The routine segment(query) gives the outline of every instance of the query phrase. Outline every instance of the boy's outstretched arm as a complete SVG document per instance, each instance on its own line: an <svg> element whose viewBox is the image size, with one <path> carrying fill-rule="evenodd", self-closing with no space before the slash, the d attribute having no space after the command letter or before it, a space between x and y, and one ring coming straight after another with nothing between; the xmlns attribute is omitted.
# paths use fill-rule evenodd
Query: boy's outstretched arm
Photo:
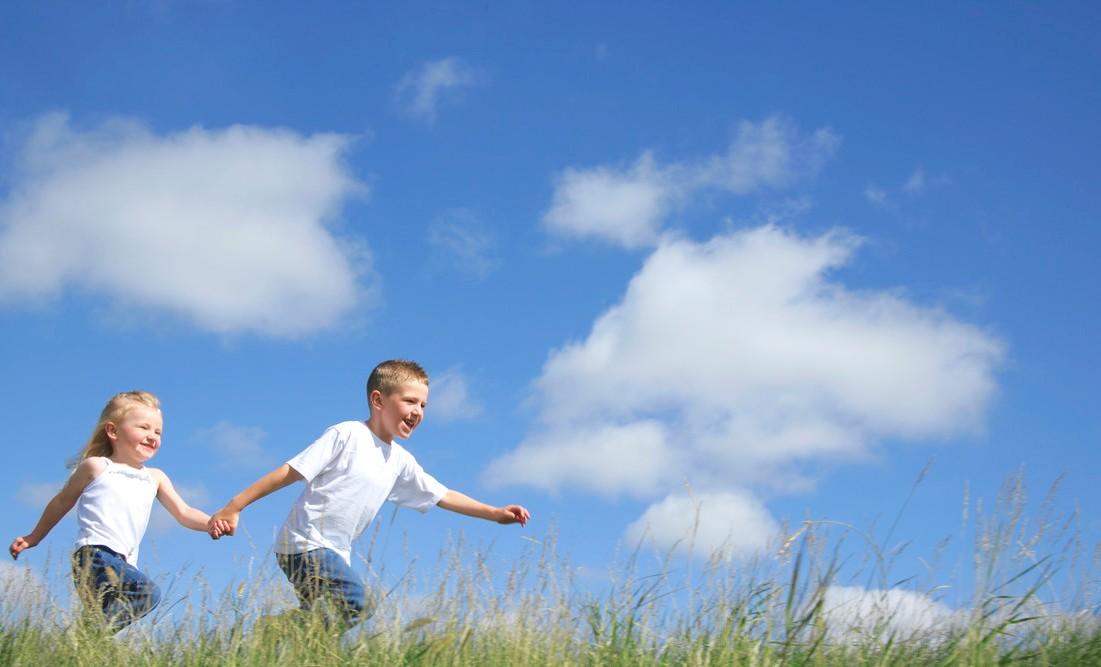
<svg viewBox="0 0 1101 667"><path fill-rule="evenodd" d="M521 505L508 505L501 507L491 506L476 500L454 490L449 490L437 504L440 508L468 516L490 520L502 524L519 523L522 527L530 518L530 512Z"/></svg>
<svg viewBox="0 0 1101 667"><path fill-rule="evenodd" d="M208 531L213 539L217 539L224 535L230 536L234 535L241 511L251 503L293 483L304 479L302 475L288 464L284 464L260 478L248 487L235 496L221 509L211 516L208 526Z"/></svg>

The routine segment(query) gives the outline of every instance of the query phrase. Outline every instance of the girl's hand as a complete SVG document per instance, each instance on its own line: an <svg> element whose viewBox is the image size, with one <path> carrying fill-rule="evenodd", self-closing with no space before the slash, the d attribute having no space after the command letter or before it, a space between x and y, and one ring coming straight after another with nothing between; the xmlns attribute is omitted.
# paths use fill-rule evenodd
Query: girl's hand
<svg viewBox="0 0 1101 667"><path fill-rule="evenodd" d="M214 518L212 517L209 522L207 531L211 538L216 540L223 536L232 536L235 531L235 526L233 526L226 520L222 518Z"/></svg>
<svg viewBox="0 0 1101 667"><path fill-rule="evenodd" d="M216 512L210 519L208 523L208 532L212 539L216 540L223 536L234 536L239 519L240 512L228 508L228 506Z"/></svg>
<svg viewBox="0 0 1101 667"><path fill-rule="evenodd" d="M38 543L33 543L27 540L25 535L21 537L17 537L12 543L9 548L9 552L13 559L17 559L19 554L23 551L36 545Z"/></svg>

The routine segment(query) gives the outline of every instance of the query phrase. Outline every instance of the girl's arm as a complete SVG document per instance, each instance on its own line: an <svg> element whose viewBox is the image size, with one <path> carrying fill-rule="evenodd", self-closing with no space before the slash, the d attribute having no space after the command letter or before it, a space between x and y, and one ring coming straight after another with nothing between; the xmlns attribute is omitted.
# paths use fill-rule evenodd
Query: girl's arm
<svg viewBox="0 0 1101 667"><path fill-rule="evenodd" d="M29 534L15 538L8 550L14 560L21 552L40 543L52 529L73 507L88 484L105 469L106 463L102 458L94 457L83 460L70 476L61 491L50 500L33 530Z"/></svg>
<svg viewBox="0 0 1101 667"><path fill-rule="evenodd" d="M165 508L180 524L189 529L206 532L210 518L208 514L198 509L189 506L179 495L167 475L159 469L149 468L151 472L157 480L158 484L157 498Z"/></svg>

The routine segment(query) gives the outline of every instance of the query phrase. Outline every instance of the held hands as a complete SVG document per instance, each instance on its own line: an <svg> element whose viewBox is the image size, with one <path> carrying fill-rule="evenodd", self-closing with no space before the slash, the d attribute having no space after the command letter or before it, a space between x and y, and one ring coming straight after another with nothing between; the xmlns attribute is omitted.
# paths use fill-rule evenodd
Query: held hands
<svg viewBox="0 0 1101 667"><path fill-rule="evenodd" d="M18 558L19 554L26 549L36 546L38 542L32 542L27 539L27 536L22 536L16 538L9 547L9 552L13 560Z"/></svg>
<svg viewBox="0 0 1101 667"><path fill-rule="evenodd" d="M518 505L508 505L498 509L499 515L495 520L498 523L504 525L518 523L523 527L530 518L530 512L522 506Z"/></svg>
<svg viewBox="0 0 1101 667"><path fill-rule="evenodd" d="M208 524L207 531L212 539L216 540L223 536L233 536L237 526L240 512L223 508L210 517Z"/></svg>

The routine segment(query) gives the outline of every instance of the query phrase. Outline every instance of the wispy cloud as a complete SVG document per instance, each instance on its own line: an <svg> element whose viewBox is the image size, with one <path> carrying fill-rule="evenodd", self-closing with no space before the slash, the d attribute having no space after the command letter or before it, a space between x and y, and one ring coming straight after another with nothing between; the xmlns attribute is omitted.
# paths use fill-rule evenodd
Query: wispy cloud
<svg viewBox="0 0 1101 667"><path fill-rule="evenodd" d="M428 242L452 266L460 272L478 279L485 279L497 268L500 262L496 255L496 239L474 212L464 209L456 209L439 216L428 228Z"/></svg>
<svg viewBox="0 0 1101 667"><path fill-rule="evenodd" d="M868 185L864 191L864 195L867 201L876 205L886 207L890 205L889 197L886 191L874 185Z"/></svg>
<svg viewBox="0 0 1101 667"><path fill-rule="evenodd" d="M218 334L252 333L265 336L299 337L335 326L354 306L365 302L370 290L362 283L365 255L352 240L338 238L329 227L347 198L363 191L341 160L350 138L337 135L300 136L290 131L238 126L220 130L197 128L159 136L135 121L115 119L89 131L74 130L64 114L40 117L23 145L10 193L0 204L0 304L39 303L56 297L67 289L105 298L120 315L136 320L170 317Z"/></svg>
<svg viewBox="0 0 1101 667"><path fill-rule="evenodd" d="M236 425L226 421L221 421L213 426L197 431L191 439L200 442L211 451L220 468L237 470L268 469L277 459L272 453L264 450L262 444L266 437L266 433L261 428Z"/></svg>
<svg viewBox="0 0 1101 667"><path fill-rule="evenodd" d="M453 98L462 90L480 83L484 78L483 74L457 57L452 56L440 60L428 62L417 69L408 73L400 80L395 89L395 99L399 109L407 115L430 124L435 122L439 106L447 99Z"/></svg>
<svg viewBox="0 0 1101 667"><path fill-rule="evenodd" d="M0 561L0 594L11 608L39 609L50 597L47 584L43 578L34 570L23 565Z"/></svg>
<svg viewBox="0 0 1101 667"><path fill-rule="evenodd" d="M978 430L996 386L994 372L1002 356L1002 343L992 335L934 308L910 303L893 291L854 291L828 277L850 261L860 241L842 231L806 238L770 225L718 236L704 243L664 238L628 285L624 298L597 319L586 339L570 343L552 353L534 387L541 424L513 451L494 461L486 472L487 481L498 484L525 484L553 491L570 488L613 497L660 498L670 496L685 479L702 496L758 487L781 491L807 488L806 463L865 460L882 439L938 438ZM656 508L650 518L673 516ZM709 535L725 534L721 527L709 527Z"/></svg>
<svg viewBox="0 0 1101 667"><path fill-rule="evenodd" d="M790 123L778 117L771 117L759 123L742 122L733 141L724 153L685 163L659 164L652 151L646 151L632 164L626 167L566 168L555 177L555 187L550 208L543 214L543 224L550 232L568 238L600 240L627 248L648 247L656 243L665 227L670 213L690 196L702 190L717 190L742 196L759 190L788 187L816 174L839 146L841 137L826 127L804 136Z"/></svg>
<svg viewBox="0 0 1101 667"><path fill-rule="evenodd" d="M445 421L458 421L474 419L481 415L484 407L473 398L469 391L466 378L458 369L452 369L432 376L431 383L429 406L433 418L438 418Z"/></svg>
<svg viewBox="0 0 1101 667"><path fill-rule="evenodd" d="M901 186L888 189L872 184L865 187L864 194L866 200L873 205L890 210L896 210L896 202L900 193L909 197L914 197L924 194L931 184L923 168L917 167ZM933 179L933 184L948 182L946 178Z"/></svg>
<svg viewBox="0 0 1101 667"><path fill-rule="evenodd" d="M903 191L909 194L917 194L923 192L926 187L926 177L923 169L917 168L907 180L903 186Z"/></svg>
<svg viewBox="0 0 1101 667"><path fill-rule="evenodd" d="M20 485L16 495L17 499L22 503L30 507L41 509L61 490L65 483L65 479L53 482L27 483Z"/></svg>
<svg viewBox="0 0 1101 667"><path fill-rule="evenodd" d="M173 486L178 494L189 506L211 511L211 498L206 488L202 483L190 484L181 483L173 479ZM159 502L154 502L150 516L148 532L153 535L164 535L178 527L178 523Z"/></svg>

